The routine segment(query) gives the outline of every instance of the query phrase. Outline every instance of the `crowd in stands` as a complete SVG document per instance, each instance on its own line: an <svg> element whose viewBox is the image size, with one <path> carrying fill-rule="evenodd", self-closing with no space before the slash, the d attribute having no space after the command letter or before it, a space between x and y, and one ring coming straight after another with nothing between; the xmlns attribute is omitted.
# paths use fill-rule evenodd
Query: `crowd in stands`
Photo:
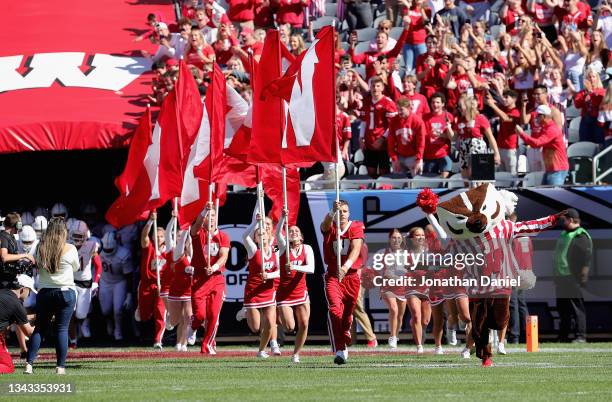
<svg viewBox="0 0 612 402"><path fill-rule="evenodd" d="M568 158L568 144L585 141L597 144L596 153L612 143L612 91L608 85L612 70L609 48L612 44L612 6L609 0L594 4L579 0L458 0L388 0L383 4L368 0L345 0L339 3L305 0L230 0L226 3L213 0L187 0L182 3L180 18L175 22L150 13L147 20L150 30L136 40L148 38L159 45L155 54L145 54L152 59L155 76L150 102L159 105L173 85L181 58L189 64L205 97L208 73L216 62L225 73L227 80L249 102L251 98L249 52L257 60L260 56L267 29L278 28L282 42L296 57L308 47L318 29L333 22L338 33L336 50L337 130L344 165L339 170L342 175L366 174L373 178L385 175L431 175L445 178L458 173L464 178L471 177L471 154L491 154L497 170L515 175L541 171L544 185L561 185L572 180L569 174L574 168Z"/></svg>

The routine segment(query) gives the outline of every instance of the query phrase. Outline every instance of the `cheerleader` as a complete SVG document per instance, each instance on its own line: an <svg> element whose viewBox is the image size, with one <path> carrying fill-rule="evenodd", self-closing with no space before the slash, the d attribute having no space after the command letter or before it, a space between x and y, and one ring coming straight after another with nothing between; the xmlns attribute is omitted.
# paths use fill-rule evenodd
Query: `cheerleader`
<svg viewBox="0 0 612 402"><path fill-rule="evenodd" d="M176 343L176 350L182 352L187 352L188 335L192 335L188 331L192 314L191 295L192 276L195 269L190 265L192 254L191 240L189 234L189 230L180 230L176 244L171 253L171 262L168 270L172 270L172 281L169 287L168 301L169 311L169 320L171 326L177 326Z"/></svg>
<svg viewBox="0 0 612 402"><path fill-rule="evenodd" d="M257 357L264 359L270 357L265 350L267 345L273 338L273 331L276 327L276 293L279 282L279 254L274 249L271 243L271 237L265 228L262 234L256 226L263 217L256 213L256 219L243 234L243 244L247 250L248 262L248 274L244 297L244 306L248 325L252 332L260 334L260 342ZM277 227L276 239L278 238L284 220L283 216ZM260 241L263 242L263 250L259 249Z"/></svg>
<svg viewBox="0 0 612 402"><path fill-rule="evenodd" d="M381 289L381 298L387 306L389 311L389 326L390 336L388 340L389 347L393 350L397 349L398 342L406 307L405 288L401 286L383 286ZM403 237L399 229L392 229L389 234L388 247L377 252L376 254L384 256L382 260L384 263L387 254L393 254L397 257L404 249L404 244ZM396 262L390 265L385 264L383 271L383 279L400 279L405 276L407 272L406 268L403 264L399 265L397 260L393 260Z"/></svg>
<svg viewBox="0 0 612 402"><path fill-rule="evenodd" d="M298 327L292 359L292 363L300 363L299 354L303 347L307 336L310 313L309 297L306 282L306 272L314 272L314 254L312 248L308 245L303 243L304 239L300 228L292 225L289 229L289 264L286 264L286 241L279 230L278 242L279 246L281 274L277 296L277 312L281 324L286 331L293 332L297 321ZM287 219L287 211L283 210L283 219ZM300 267L298 271L294 270L295 267ZM282 229L282 220L279 225Z"/></svg>
<svg viewBox="0 0 612 402"><path fill-rule="evenodd" d="M176 244L176 239L175 230L177 223L177 212L173 209L171 218L168 223L165 230L165 237L168 252L165 255L165 262L163 270L160 277L160 297L162 298L165 308L165 328L167 331L171 331L175 328L171 323L168 299L170 287L173 279L173 269L168 269L173 261L172 251Z"/></svg>
<svg viewBox="0 0 612 402"><path fill-rule="evenodd" d="M428 287L421 285L422 279L428 273L422 261L416 266L411 266L411 272L409 275L415 279L416 285L408 289L406 293L407 303L411 316L410 323L416 347L417 354L422 354L425 332L430 320L432 310L428 295L429 291ZM427 254L427 244L424 230L419 227L412 227L408 234L408 250L411 256L421 255L424 259Z"/></svg>

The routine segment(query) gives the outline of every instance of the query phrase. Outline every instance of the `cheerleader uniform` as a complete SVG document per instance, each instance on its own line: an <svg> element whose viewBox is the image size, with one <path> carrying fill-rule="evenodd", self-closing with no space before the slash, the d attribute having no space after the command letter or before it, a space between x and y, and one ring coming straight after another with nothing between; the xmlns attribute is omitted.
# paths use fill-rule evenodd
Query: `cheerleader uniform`
<svg viewBox="0 0 612 402"><path fill-rule="evenodd" d="M292 270L288 274L285 269L286 255L284 252L280 258L280 265L281 273L277 296L277 306L295 306L307 303L309 302L308 290L306 283L306 273ZM314 255L312 249L309 245L302 244L297 251L289 250L289 259L291 266L314 266Z"/></svg>
<svg viewBox="0 0 612 402"><path fill-rule="evenodd" d="M244 308L262 308L276 305L276 295L279 283L279 278L263 280L261 276L262 272L271 273L279 270L279 261L277 253L273 251L272 247L268 247L267 253L263 253L263 265L262 262L262 255L261 250L257 249L254 255L249 259L247 283L245 287L244 298Z"/></svg>

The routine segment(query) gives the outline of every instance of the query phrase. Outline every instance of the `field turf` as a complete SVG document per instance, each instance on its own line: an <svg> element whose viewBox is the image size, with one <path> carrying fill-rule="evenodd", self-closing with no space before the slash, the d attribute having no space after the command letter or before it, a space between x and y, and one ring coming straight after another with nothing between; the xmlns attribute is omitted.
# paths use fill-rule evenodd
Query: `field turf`
<svg viewBox="0 0 612 402"><path fill-rule="evenodd" d="M256 359L254 348L220 347L218 357L202 357L195 346L190 353L156 352L141 348L109 349L80 349L70 352L66 376L56 376L50 348L43 350L42 359L35 364L33 376L22 375L23 361L16 359L16 373L0 377L0 399L7 398L8 382L31 383L72 382L77 394L33 397L37 400L61 400L65 399L129 401L142 400L231 400L239 401L262 400L421 400L515 400L569 401L577 400L612 401L612 343L595 343L582 345L543 344L539 353L524 353L524 347L510 348L507 356L494 356L494 368L482 368L478 359L463 360L456 349L447 349L447 355L437 356L428 353L422 356L412 354L412 348L404 347L394 354L381 345L374 353L362 348L354 348L345 366L334 366L331 355L321 347L307 348L298 366L290 362L290 350L285 347L283 356L261 361ZM21 395L18 400L31 399Z"/></svg>

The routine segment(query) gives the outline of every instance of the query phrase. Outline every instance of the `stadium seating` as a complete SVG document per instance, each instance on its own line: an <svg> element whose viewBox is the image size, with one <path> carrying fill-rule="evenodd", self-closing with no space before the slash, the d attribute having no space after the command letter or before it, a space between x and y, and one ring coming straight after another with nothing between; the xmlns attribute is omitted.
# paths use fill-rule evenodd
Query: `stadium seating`
<svg viewBox="0 0 612 402"><path fill-rule="evenodd" d="M315 31L319 30L326 26L328 26L335 22L337 25L337 20L335 17L329 16L324 16L319 18L312 22L312 29Z"/></svg>
<svg viewBox="0 0 612 402"><path fill-rule="evenodd" d="M367 167L364 165L360 165L358 168L358 172L356 172L360 175L368 175Z"/></svg>
<svg viewBox="0 0 612 402"><path fill-rule="evenodd" d="M369 41L361 41L363 42L359 42L355 47L355 49L354 53L357 54L363 53L369 50L370 49L370 45Z"/></svg>
<svg viewBox="0 0 612 402"><path fill-rule="evenodd" d="M541 186L543 183L545 172L541 171L536 171L534 172L530 172L526 174L523 178L522 185L522 187L532 187Z"/></svg>
<svg viewBox="0 0 612 402"><path fill-rule="evenodd" d="M314 181L321 180L323 175L324 174L316 174L311 176L306 179L306 183L304 185L304 189L305 191L314 190L319 190L323 188L323 186L319 184L313 183Z"/></svg>
<svg viewBox="0 0 612 402"><path fill-rule="evenodd" d="M581 120L580 116L571 119L568 126L568 143L571 144L579 142L579 129Z"/></svg>
<svg viewBox="0 0 612 402"><path fill-rule="evenodd" d="M393 27L390 32L389 35L391 38L398 40L402 33L404 29L403 27Z"/></svg>
<svg viewBox="0 0 612 402"><path fill-rule="evenodd" d="M382 188L382 186L387 185L391 185L395 189L400 189L405 187L405 183L394 182L391 180L403 179L407 178L406 174L402 173L389 173L391 174L386 174L379 177L377 179L375 187L378 189Z"/></svg>
<svg viewBox="0 0 612 402"><path fill-rule="evenodd" d="M364 186L367 187L368 185L368 180L372 179L367 175L358 174L354 175L347 176L342 180L340 182L340 188L343 190L349 190L353 189L354 190L359 189ZM346 181L363 181L363 183L350 183Z"/></svg>
<svg viewBox="0 0 612 402"><path fill-rule="evenodd" d="M452 189L462 188L466 187L466 183L462 177L460 172L455 174L449 177L449 181L447 183L447 188Z"/></svg>
<svg viewBox="0 0 612 402"><path fill-rule="evenodd" d="M430 180L433 178L439 178L439 175L416 175L410 182L410 188L423 188L427 187L434 188L438 188L442 186L442 182L435 180Z"/></svg>
<svg viewBox="0 0 612 402"><path fill-rule="evenodd" d="M352 162L347 160L348 161L344 161L345 166L346 170L345 175L350 175L355 174L355 173L357 169L356 165Z"/></svg>
<svg viewBox="0 0 612 402"><path fill-rule="evenodd" d="M353 161L355 164L356 165L361 165L364 161L364 155L363 150L359 149L354 153L353 157Z"/></svg>
<svg viewBox="0 0 612 402"><path fill-rule="evenodd" d="M499 187L514 187L516 184L516 179L518 178L511 173L509 172L495 172L495 176L496 184Z"/></svg>
<svg viewBox="0 0 612 402"><path fill-rule="evenodd" d="M378 33L377 29L370 27L366 28L364 28L356 30L358 43L359 42L368 42L376 37L377 31Z"/></svg>
<svg viewBox="0 0 612 402"><path fill-rule="evenodd" d="M337 7L337 3L326 3L325 6L325 16L327 16L336 17Z"/></svg>
<svg viewBox="0 0 612 402"><path fill-rule="evenodd" d="M572 144L568 147L567 152L570 167L569 170L569 179L572 184L576 184L578 183L582 184L591 182L593 173L592 168L593 158L599 150L599 145L595 143L583 141Z"/></svg>

